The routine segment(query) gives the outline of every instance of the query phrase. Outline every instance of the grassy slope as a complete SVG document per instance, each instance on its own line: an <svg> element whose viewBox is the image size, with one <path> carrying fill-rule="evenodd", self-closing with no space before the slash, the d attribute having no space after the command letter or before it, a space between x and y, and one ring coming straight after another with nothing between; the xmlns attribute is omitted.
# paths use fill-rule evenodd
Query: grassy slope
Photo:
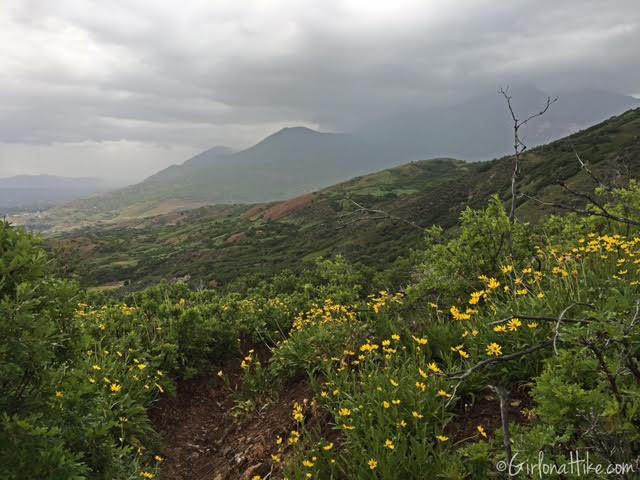
<svg viewBox="0 0 640 480"><path fill-rule="evenodd" d="M422 242L420 232L402 222L365 218L352 213L354 208L348 197L368 207L378 208L424 226L439 224L446 228L454 227L461 210L467 206L481 207L494 192L508 200L511 165L509 157L488 162L472 163L444 159L416 162L362 177L310 194L287 201L267 204L206 207L116 226L87 229L58 236L53 241L55 247L80 257L77 270L86 284L95 285L128 279L137 284L148 284L162 279L190 275L192 279L215 283L226 282L245 274L254 272L271 273L283 268L296 268L315 257L340 253L353 260L372 265L388 264ZM519 190L542 199L571 201L556 183L562 179L576 189L592 190L594 185L579 168L573 148L589 163L596 174L615 180L617 176L637 178L640 173L640 110L635 109L570 137L532 150L525 158ZM547 212L531 201L522 200L518 210L519 218L535 221Z"/></svg>
<svg viewBox="0 0 640 480"><path fill-rule="evenodd" d="M383 153L358 141L349 135L317 132L306 128L296 127L281 129L250 148L233 154L208 158L206 152L180 165L170 167L135 185L70 203L61 208L47 212L44 221L59 231L77 225L88 225L98 222L117 222L208 205L226 203L253 203L283 200L333 184L359 174L392 165Z"/></svg>

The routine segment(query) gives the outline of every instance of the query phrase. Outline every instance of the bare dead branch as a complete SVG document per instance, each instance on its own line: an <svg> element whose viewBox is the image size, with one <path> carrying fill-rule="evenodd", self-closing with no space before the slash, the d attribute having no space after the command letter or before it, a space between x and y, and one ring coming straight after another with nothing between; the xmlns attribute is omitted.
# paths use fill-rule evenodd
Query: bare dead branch
<svg viewBox="0 0 640 480"><path fill-rule="evenodd" d="M493 364L507 362L521 357L545 348L551 345L552 341L545 341L521 351L507 355L486 359L479 362L468 369L463 371L453 373L447 375L447 379L456 379L461 380L469 376L476 371Z"/></svg>
<svg viewBox="0 0 640 480"><path fill-rule="evenodd" d="M548 96L544 107L540 112L536 113L533 114L526 118L524 121L520 122L520 128L534 118L542 116L547 112L551 105L557 101L559 97L554 97L552 100L552 98Z"/></svg>
<svg viewBox="0 0 640 480"><path fill-rule="evenodd" d="M586 162L582 160L582 159L571 141L569 139L569 143L574 153L574 154L580 165L581 170L583 170L595 183L608 192L610 192L613 190L611 186L607 185L597 177L595 175L592 171L588 166Z"/></svg>
<svg viewBox="0 0 640 480"><path fill-rule="evenodd" d="M586 347L590 349L596 358L601 369L607 378L611 389L619 404L623 406L623 400L617 385L616 377L611 371L606 363L603 352L596 346L594 342L585 340L584 343Z"/></svg>
<svg viewBox="0 0 640 480"><path fill-rule="evenodd" d="M396 216L385 211L384 210L368 208L353 200L348 200L358 208L342 217L354 215L361 213L369 215L377 215L377 217L366 217L366 219L371 220L387 219L405 224L417 230L424 231L424 228L412 221ZM365 218L357 218L343 225L338 228L343 228L350 224L365 220Z"/></svg>
<svg viewBox="0 0 640 480"><path fill-rule="evenodd" d="M500 88L499 93L504 97L513 122L514 164L511 180L511 206L509 215L509 219L512 224L515 220L515 204L517 196L516 187L516 182L520 175L520 157L527 148L520 137L520 129L530 121L535 118L542 116L547 112L551 105L557 101L558 97L552 98L548 96L546 101L542 110L527 117L522 122L515 113L512 103L512 96L509 94L508 89Z"/></svg>
<svg viewBox="0 0 640 480"><path fill-rule="evenodd" d="M524 194L520 194L520 196L531 200L541 205L565 210L587 216L596 216L610 219L627 225L640 226L640 222L627 218L614 215L605 210L606 211L597 211L582 209L568 205L552 202L546 202L534 197Z"/></svg>
<svg viewBox="0 0 640 480"><path fill-rule="evenodd" d="M502 430L503 430L503 444L505 451L507 465L511 464L512 457L511 438L509 426L508 411L508 404L509 394L507 390L502 387L489 385L489 388L498 396L500 409ZM508 477L512 479L512 474L509 469Z"/></svg>
<svg viewBox="0 0 640 480"><path fill-rule="evenodd" d="M628 334L634 326L640 314L640 300L636 300L635 308L635 312L634 315L629 324L625 329L625 334Z"/></svg>
<svg viewBox="0 0 640 480"><path fill-rule="evenodd" d="M495 325L505 323L513 319L518 319L536 321L540 321L557 322L558 317L548 316L535 316L514 314L508 317L495 321L489 323L488 325ZM563 319L563 323L573 323L577 324L588 323L588 320L572 319Z"/></svg>
<svg viewBox="0 0 640 480"><path fill-rule="evenodd" d="M563 319L566 313L577 304L573 303L566 307L561 313L558 318L554 329L553 346L554 353L557 355L558 354L557 345L557 341L560 336L560 326Z"/></svg>

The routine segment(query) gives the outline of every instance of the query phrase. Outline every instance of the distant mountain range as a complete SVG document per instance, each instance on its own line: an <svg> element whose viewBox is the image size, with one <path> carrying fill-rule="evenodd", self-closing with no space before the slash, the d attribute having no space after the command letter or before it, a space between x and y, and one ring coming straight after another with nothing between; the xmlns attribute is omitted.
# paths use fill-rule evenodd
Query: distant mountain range
<svg viewBox="0 0 640 480"><path fill-rule="evenodd" d="M119 186L118 184L112 183L96 178L76 178L45 175L22 175L10 177L0 178L0 214L5 214L23 210L30 211L49 208L73 200L86 197L97 193L104 192Z"/></svg>
<svg viewBox="0 0 640 480"><path fill-rule="evenodd" d="M150 216L212 204L233 204L283 200L324 187L355 176L417 160L436 157L451 157L472 160L490 159L508 154L512 148L511 120L503 98L494 91L450 107L415 109L368 125L350 134L318 132L304 127L285 128L243 151L233 152L225 147L214 147L184 162L161 171L138 184L70 204L56 214L74 224L98 221L116 221ZM612 93L591 91L563 95L544 117L531 122L521 134L529 147L552 141L639 105L640 101L632 97ZM530 86L512 89L515 109L521 117L540 110L548 95Z"/></svg>
<svg viewBox="0 0 640 480"><path fill-rule="evenodd" d="M441 225L445 230L459 226L459 215L466 207L483 208L492 195L497 195L508 204L510 197L512 162L508 156L493 161L471 162L449 159L436 159L413 162L352 179L316 192L283 201L249 205L219 205L65 232L50 237L51 247L68 254L68 264L76 263L81 280L88 285L122 285L130 282L133 289L168 279L190 278L194 285L224 285L245 274L271 275L285 269L298 270L318 258L341 254L350 260L374 267L389 266L415 249L424 248L424 232L413 226ZM552 213L563 214L566 210L544 206L530 198L584 208L584 198L568 194L557 182L562 181L575 192L592 192L597 185L580 167L575 151L587 162L594 175L606 183L621 186L631 179L640 179L640 107L568 137L533 149L523 156L522 173L517 185L518 191L528 195L519 199L516 214L520 221L540 222ZM351 200L367 208L389 213L392 217L360 211Z"/></svg>

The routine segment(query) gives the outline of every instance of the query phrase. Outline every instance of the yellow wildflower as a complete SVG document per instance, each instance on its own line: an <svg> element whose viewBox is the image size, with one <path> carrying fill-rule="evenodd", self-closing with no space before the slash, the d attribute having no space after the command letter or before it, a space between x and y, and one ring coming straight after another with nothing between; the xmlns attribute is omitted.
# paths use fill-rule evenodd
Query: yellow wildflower
<svg viewBox="0 0 640 480"><path fill-rule="evenodd" d="M568 271L562 268L556 266L552 269L552 273L561 277L568 277L569 275Z"/></svg>
<svg viewBox="0 0 640 480"><path fill-rule="evenodd" d="M288 442L289 445L294 445L298 443L300 437L300 433L297 431L292 431L289 437Z"/></svg>
<svg viewBox="0 0 640 480"><path fill-rule="evenodd" d="M418 344L418 345L423 346L428 344L428 339L423 337L419 338L412 335L413 340Z"/></svg>
<svg viewBox="0 0 640 480"><path fill-rule="evenodd" d="M522 326L522 322L517 318L512 318L507 324L508 329L511 331L517 331L518 328Z"/></svg>
<svg viewBox="0 0 640 480"><path fill-rule="evenodd" d="M485 295L485 290L480 290L482 291L473 292L470 297L469 304L472 305L477 305L480 301Z"/></svg>
<svg viewBox="0 0 640 480"><path fill-rule="evenodd" d="M431 362L427 364L427 368L434 373L442 373L441 369L439 368L435 362Z"/></svg>
<svg viewBox="0 0 640 480"><path fill-rule="evenodd" d="M471 315L468 309L466 313L465 312L461 312L455 305L450 308L450 312L454 320L461 321L469 320L471 319Z"/></svg>
<svg viewBox="0 0 640 480"><path fill-rule="evenodd" d="M442 389L437 392L437 396L443 397L446 398L450 398L452 395L448 393L444 390L443 391Z"/></svg>
<svg viewBox="0 0 640 480"><path fill-rule="evenodd" d="M304 421L303 408L298 402L295 402L294 405L292 414L292 418L297 422L302 422Z"/></svg>
<svg viewBox="0 0 640 480"><path fill-rule="evenodd" d="M494 342L487 346L486 351L487 355L492 356L497 356L495 357L502 355L502 350L500 345Z"/></svg>

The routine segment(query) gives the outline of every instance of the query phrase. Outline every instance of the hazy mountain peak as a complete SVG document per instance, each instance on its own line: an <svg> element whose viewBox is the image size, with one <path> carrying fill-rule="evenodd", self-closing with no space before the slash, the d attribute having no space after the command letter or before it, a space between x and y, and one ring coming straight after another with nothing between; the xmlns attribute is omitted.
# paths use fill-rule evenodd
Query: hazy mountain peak
<svg viewBox="0 0 640 480"><path fill-rule="evenodd" d="M212 160L218 158L227 156L233 154L234 150L229 147L225 146L218 145L204 151L185 161L182 165L187 166L206 166L210 164Z"/></svg>
<svg viewBox="0 0 640 480"><path fill-rule="evenodd" d="M284 127L273 135L284 134L318 134L322 132L320 132L304 126L296 126L292 127Z"/></svg>
<svg viewBox="0 0 640 480"><path fill-rule="evenodd" d="M325 133L317 131L307 127L301 126L295 126L293 127L285 127L266 137L261 141L257 143L259 144L264 142L268 142L272 140L279 139L306 138L319 137L325 135Z"/></svg>

